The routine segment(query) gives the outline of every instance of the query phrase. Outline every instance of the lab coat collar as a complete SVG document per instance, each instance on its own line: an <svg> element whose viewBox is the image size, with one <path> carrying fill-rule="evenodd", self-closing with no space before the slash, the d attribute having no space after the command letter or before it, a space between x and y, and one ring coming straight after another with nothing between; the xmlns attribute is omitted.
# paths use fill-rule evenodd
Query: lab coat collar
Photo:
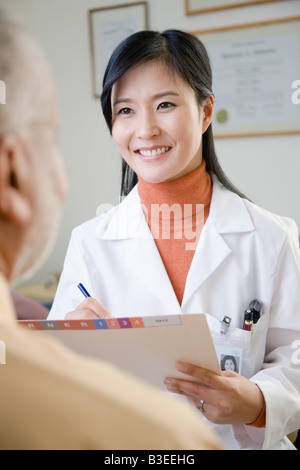
<svg viewBox="0 0 300 470"><path fill-rule="evenodd" d="M102 239L109 240L121 240L133 238L144 239L152 238L152 236L144 216L142 206L136 185L126 198L108 214L105 224L104 226L101 220L97 228L97 236ZM209 217L207 221L213 220L215 228L219 234L232 233L250 232L255 230L253 223L243 200L237 195L227 190L214 176L213 181L213 191Z"/></svg>
<svg viewBox="0 0 300 470"><path fill-rule="evenodd" d="M147 239L152 238L150 230L146 222L141 202L138 193L137 187L136 185L126 198L117 206L108 213L104 225L102 219L100 219L97 229L97 237L106 240L121 240L134 238L141 239Z"/></svg>
<svg viewBox="0 0 300 470"><path fill-rule="evenodd" d="M227 189L218 181L216 177L213 177L213 192L210 210L210 217L213 218L216 228L219 233L232 233L251 232L255 230L253 223L245 204L244 200L236 194Z"/></svg>

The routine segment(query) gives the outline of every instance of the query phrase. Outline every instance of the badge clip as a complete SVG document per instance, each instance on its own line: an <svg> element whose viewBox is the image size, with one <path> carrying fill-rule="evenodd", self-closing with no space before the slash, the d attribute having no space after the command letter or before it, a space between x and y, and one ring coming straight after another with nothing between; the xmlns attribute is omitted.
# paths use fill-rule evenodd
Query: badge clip
<svg viewBox="0 0 300 470"><path fill-rule="evenodd" d="M223 320L219 323L221 323L221 326L220 333L225 335L227 332L230 326L231 322L231 318L228 316L224 316Z"/></svg>

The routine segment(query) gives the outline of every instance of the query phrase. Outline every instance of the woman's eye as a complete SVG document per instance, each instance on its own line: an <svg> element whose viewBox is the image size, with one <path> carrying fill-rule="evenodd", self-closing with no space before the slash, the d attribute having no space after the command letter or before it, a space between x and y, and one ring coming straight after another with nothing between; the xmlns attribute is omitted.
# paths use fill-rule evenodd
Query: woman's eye
<svg viewBox="0 0 300 470"><path fill-rule="evenodd" d="M175 106L173 103L168 102L165 102L161 103L158 107L158 109L168 109Z"/></svg>
<svg viewBox="0 0 300 470"><path fill-rule="evenodd" d="M117 113L123 115L127 115L131 113L133 111L129 108L123 108Z"/></svg>

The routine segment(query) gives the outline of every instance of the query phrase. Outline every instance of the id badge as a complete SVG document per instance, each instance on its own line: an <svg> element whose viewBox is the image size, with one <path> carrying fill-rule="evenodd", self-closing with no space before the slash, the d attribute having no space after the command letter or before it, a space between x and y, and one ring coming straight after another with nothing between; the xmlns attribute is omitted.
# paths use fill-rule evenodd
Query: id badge
<svg viewBox="0 0 300 470"><path fill-rule="evenodd" d="M220 326L220 321L213 317L207 315L208 322L221 368L222 371L230 370L249 378L251 377L261 369L263 363L265 350L267 329L268 325L268 319L266 315L263 316L250 332L230 326L225 333Z"/></svg>
<svg viewBox="0 0 300 470"><path fill-rule="evenodd" d="M216 352L219 360L220 366L222 371L227 371L227 370L235 372L242 375L242 366L243 352L241 348L237 348L218 343L220 344L215 344Z"/></svg>

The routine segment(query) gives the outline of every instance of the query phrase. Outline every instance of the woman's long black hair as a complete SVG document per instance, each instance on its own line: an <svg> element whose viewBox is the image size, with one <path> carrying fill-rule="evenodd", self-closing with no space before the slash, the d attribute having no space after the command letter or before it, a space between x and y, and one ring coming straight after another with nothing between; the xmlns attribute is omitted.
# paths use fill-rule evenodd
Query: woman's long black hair
<svg viewBox="0 0 300 470"><path fill-rule="evenodd" d="M172 74L182 78L195 92L199 105L203 104L206 99L213 95L212 86L212 74L210 62L206 49L200 40L194 35L178 30L167 30L161 33L156 31L140 31L130 36L121 43L112 54L104 75L101 102L102 109L108 128L112 133L112 120L111 93L113 85L131 68L153 60L164 62ZM211 124L203 135L203 156L206 162L206 168L209 173L214 174L222 184L232 192L244 197L229 180L220 166L215 149ZM121 195L126 196L137 183L137 176L123 159L122 173Z"/></svg>

